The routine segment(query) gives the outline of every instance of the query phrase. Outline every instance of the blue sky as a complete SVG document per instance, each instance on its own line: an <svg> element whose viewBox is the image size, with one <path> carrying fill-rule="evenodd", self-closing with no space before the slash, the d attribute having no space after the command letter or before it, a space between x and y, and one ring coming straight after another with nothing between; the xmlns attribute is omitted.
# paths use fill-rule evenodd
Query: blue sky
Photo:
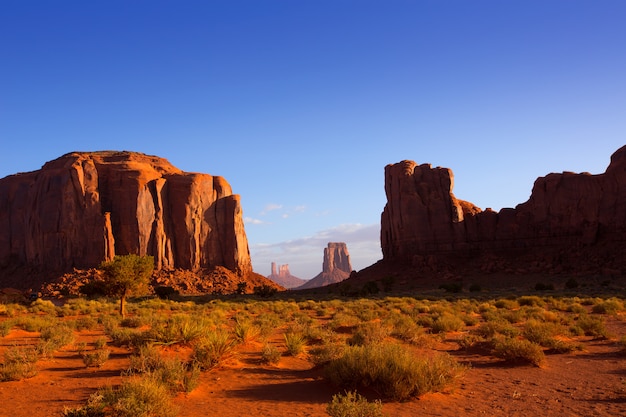
<svg viewBox="0 0 626 417"><path fill-rule="evenodd" d="M384 166L406 159L448 167L455 172L455 195L484 208L512 207L527 200L536 177L563 171L603 173L613 152L626 143L626 2L619 0L423 0L319 0L129 1L1 0L0 9L0 177L39 168L46 162L70 151L131 150L165 157L180 169L222 175L241 196L254 270L267 276L272 261L289 265L293 275L307 279L321 272L323 249L330 241L347 242L354 269L361 269L380 259L380 215L385 205Z"/></svg>

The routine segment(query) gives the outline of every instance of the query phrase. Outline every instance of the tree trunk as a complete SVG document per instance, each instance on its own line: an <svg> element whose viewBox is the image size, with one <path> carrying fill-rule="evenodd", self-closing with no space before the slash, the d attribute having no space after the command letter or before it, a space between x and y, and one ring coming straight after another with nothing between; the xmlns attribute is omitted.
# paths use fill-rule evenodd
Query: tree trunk
<svg viewBox="0 0 626 417"><path fill-rule="evenodd" d="M126 295L122 295L120 298L120 305L119 312L122 318L126 317L125 316L125 307Z"/></svg>

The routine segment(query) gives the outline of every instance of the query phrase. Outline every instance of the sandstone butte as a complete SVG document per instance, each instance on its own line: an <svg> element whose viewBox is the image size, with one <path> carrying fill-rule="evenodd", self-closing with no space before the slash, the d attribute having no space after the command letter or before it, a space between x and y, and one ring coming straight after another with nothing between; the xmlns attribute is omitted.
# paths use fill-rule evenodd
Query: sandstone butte
<svg viewBox="0 0 626 417"><path fill-rule="evenodd" d="M307 281L303 279L297 277L291 274L289 268L289 264L277 265L274 261L271 264L271 274L267 278L280 285L288 289L296 288L302 285Z"/></svg>
<svg viewBox="0 0 626 417"><path fill-rule="evenodd" d="M529 200L512 208L506 208L496 212L490 209L482 210L471 203L457 199L453 193L453 172L446 168L432 168L430 164L419 165L411 160L385 166L385 188L387 202L381 217L381 243L383 254L382 264L404 264L423 272L457 274L461 271L502 272L518 274L539 273L596 276L623 276L626 270L626 145L614 153L605 172L597 175L586 173L552 173L535 181Z"/></svg>
<svg viewBox="0 0 626 417"><path fill-rule="evenodd" d="M35 271L60 272L93 267L120 254L153 255L156 270L198 270L204 268L225 268L241 278L253 273L239 196L232 193L231 187L224 178L201 173L183 172L162 158L133 152L102 151L98 152L72 152L45 164L40 170L8 176L0 180L0 267L2 278L19 275L19 271Z"/></svg>
<svg viewBox="0 0 626 417"><path fill-rule="evenodd" d="M350 259L346 243L340 242L329 242L324 250L322 272L296 289L311 289L338 283L350 277L352 270Z"/></svg>

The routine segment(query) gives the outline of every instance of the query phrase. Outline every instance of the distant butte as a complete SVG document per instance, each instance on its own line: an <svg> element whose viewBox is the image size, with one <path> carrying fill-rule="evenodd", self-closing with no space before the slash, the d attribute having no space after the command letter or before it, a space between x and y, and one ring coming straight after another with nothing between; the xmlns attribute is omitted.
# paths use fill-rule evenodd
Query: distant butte
<svg viewBox="0 0 626 417"><path fill-rule="evenodd" d="M271 274L267 278L280 285L288 289L295 288L300 286L307 282L306 280L299 278L295 276L291 275L288 264L279 265L277 270L277 265L274 261L271 264Z"/></svg>
<svg viewBox="0 0 626 417"><path fill-rule="evenodd" d="M320 287L341 282L349 277L352 271L352 268L346 243L340 242L329 242L327 246L324 250L323 264L323 268L322 272L306 283L296 289L308 289Z"/></svg>

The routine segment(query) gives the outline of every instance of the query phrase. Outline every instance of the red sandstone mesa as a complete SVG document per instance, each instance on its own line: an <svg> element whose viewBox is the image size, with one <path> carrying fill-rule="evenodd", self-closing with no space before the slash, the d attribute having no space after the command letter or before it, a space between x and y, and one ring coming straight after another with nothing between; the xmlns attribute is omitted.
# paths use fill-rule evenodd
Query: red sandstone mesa
<svg viewBox="0 0 626 417"><path fill-rule="evenodd" d="M93 267L117 254L154 255L156 270L180 268L192 270L222 266L242 276L252 271L247 239L244 229L239 196L233 194L230 186L222 177L205 174L183 172L162 158L131 152L102 151L98 152L73 152L45 164L40 170L8 176L0 180L0 265L6 269L22 266L58 271Z"/></svg>
<svg viewBox="0 0 626 417"><path fill-rule="evenodd" d="M496 212L489 209L483 211L471 203L457 199L453 193L453 173L447 168L433 168L428 164L419 165L412 161L404 161L385 167L385 187L387 202L381 217L381 243L384 261L407 263L424 268L438 269L443 265L466 263L481 259L480 268L484 270L520 268L520 261L524 261L524 272L551 272L604 273L623 274L626 270L626 147L622 147L612 155L610 164L605 173L596 175L565 172L560 174L552 173L536 180L529 200L513 209L509 208Z"/></svg>

